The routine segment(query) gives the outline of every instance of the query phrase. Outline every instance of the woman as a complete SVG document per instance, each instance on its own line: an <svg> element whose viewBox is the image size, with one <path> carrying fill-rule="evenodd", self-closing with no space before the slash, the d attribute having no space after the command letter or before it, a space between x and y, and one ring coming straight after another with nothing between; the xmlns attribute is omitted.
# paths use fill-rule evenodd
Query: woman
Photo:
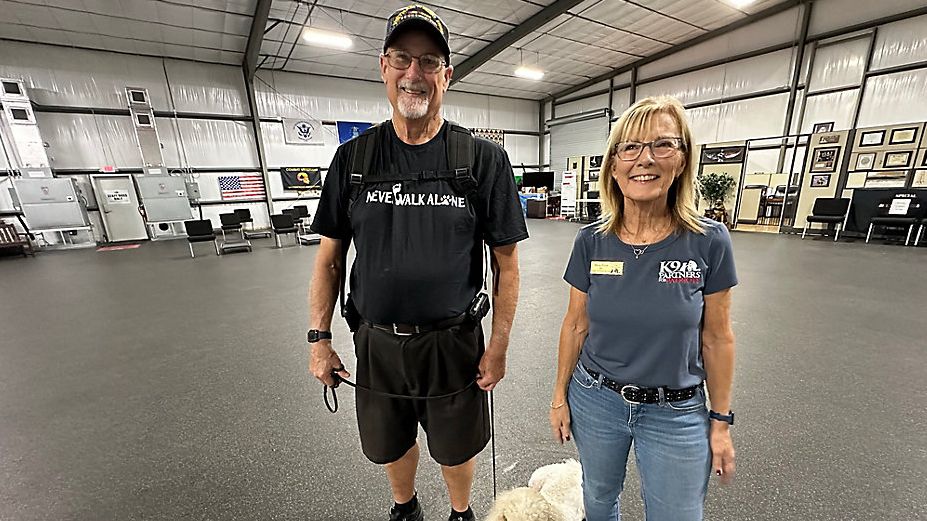
<svg viewBox="0 0 927 521"><path fill-rule="evenodd" d="M700 521L711 471L728 483L734 473L734 452L729 430L734 418L730 410L734 357L734 338L730 321L731 289L737 283L730 237L724 225L698 217L695 207L692 137L682 105L671 97L642 99L627 110L611 130L599 184L603 212L601 220L579 230L564 278L571 285L569 305L560 333L557 377L549 414L555 438L560 442L575 437L583 469L583 490L587 521L619 520L619 495L623 485L628 454L633 443L647 521ZM707 384L713 410L708 410L703 382Z"/></svg>

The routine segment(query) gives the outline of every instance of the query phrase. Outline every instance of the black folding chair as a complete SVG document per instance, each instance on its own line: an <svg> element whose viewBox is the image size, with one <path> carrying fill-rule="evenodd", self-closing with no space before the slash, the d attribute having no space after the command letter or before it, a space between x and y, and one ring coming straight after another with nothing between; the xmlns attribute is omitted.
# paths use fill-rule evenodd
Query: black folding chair
<svg viewBox="0 0 927 521"><path fill-rule="evenodd" d="M190 249L191 257L195 258L193 243L200 242L213 242L216 250L216 254L220 255L217 237L214 231L210 220L206 219L202 220L192 220L183 222L186 231Z"/></svg>
<svg viewBox="0 0 927 521"><path fill-rule="evenodd" d="M226 232L238 231L242 240L245 240L242 224L239 214L237 212L220 214L221 230L224 241L226 238Z"/></svg>
<svg viewBox="0 0 927 521"><path fill-rule="evenodd" d="M815 199L811 215L806 216L806 223L803 229L802 235L802 239L804 239L809 228L812 223L819 223L827 225L822 230L822 234L828 230L831 225L836 225L834 240L835 242L839 239L840 233L845 224L851 200L848 198L825 198L821 197Z"/></svg>
<svg viewBox="0 0 927 521"><path fill-rule="evenodd" d="M297 245L301 246L298 235L298 230L292 213L285 210L283 214L278 214L270 215L275 242L278 248L282 247L279 237L280 235L293 234Z"/></svg>
<svg viewBox="0 0 927 521"><path fill-rule="evenodd" d="M908 228L904 245L908 246L915 226L922 222L927 212L927 202L915 197L895 197L883 199L877 206L876 215L870 219L867 235L865 243L869 242L875 226ZM903 211L896 209L906 204L907 208Z"/></svg>

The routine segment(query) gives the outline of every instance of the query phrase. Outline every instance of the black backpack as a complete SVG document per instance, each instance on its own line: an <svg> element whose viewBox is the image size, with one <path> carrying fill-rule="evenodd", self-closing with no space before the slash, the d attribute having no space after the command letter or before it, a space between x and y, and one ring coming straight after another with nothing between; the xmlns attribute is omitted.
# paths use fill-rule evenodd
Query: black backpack
<svg viewBox="0 0 927 521"><path fill-rule="evenodd" d="M472 202L472 196L477 192L478 184L472 172L472 166L474 154L474 139L470 130L448 120L448 132L446 149L449 169L445 170L381 175L370 173L378 145L387 139L387 126L385 121L366 130L353 140L349 170L349 189L347 193L346 208L349 221L353 205L368 185L376 183L427 180L447 180L458 194L465 197ZM339 299L342 314L352 332L356 331L361 318L356 308L350 298L345 299L345 286L347 275L347 253L352 237L348 236L342 243L342 264Z"/></svg>

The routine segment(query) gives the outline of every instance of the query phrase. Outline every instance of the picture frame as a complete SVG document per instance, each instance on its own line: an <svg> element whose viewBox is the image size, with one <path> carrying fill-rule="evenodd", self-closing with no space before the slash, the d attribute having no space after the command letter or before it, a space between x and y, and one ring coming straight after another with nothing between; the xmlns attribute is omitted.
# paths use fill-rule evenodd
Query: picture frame
<svg viewBox="0 0 927 521"><path fill-rule="evenodd" d="M906 168L910 166L912 154L912 151L905 151L901 152L887 152L883 159L883 168Z"/></svg>
<svg viewBox="0 0 927 521"><path fill-rule="evenodd" d="M867 172L864 188L904 188L907 176L905 172L893 171Z"/></svg>
<svg viewBox="0 0 927 521"><path fill-rule="evenodd" d="M856 162L854 168L855 171L865 171L870 170L874 167L875 161L876 153L872 152L873 153L859 153L856 158Z"/></svg>
<svg viewBox="0 0 927 521"><path fill-rule="evenodd" d="M876 131L862 132L859 143L859 147L880 146L883 144L885 135L885 130L878 130Z"/></svg>
<svg viewBox="0 0 927 521"><path fill-rule="evenodd" d="M927 151L925 151L923 155L921 167L927 167Z"/></svg>
<svg viewBox="0 0 927 521"><path fill-rule="evenodd" d="M824 122L822 123L817 123L813 125L812 134L816 134L829 132L833 131L834 126L835 122Z"/></svg>
<svg viewBox="0 0 927 521"><path fill-rule="evenodd" d="M837 146L833 147L819 147L814 150L814 153L810 172L815 173L831 173L835 171L841 148L842 147Z"/></svg>
<svg viewBox="0 0 927 521"><path fill-rule="evenodd" d="M918 127L910 127L906 128L892 129L889 140L889 145L904 144L910 144L916 142Z"/></svg>
<svg viewBox="0 0 927 521"><path fill-rule="evenodd" d="M817 174L810 177L810 187L814 188L821 187L828 187L830 184L831 174Z"/></svg>
<svg viewBox="0 0 927 521"><path fill-rule="evenodd" d="M840 134L827 134L829 135L824 135L819 138L819 144L834 144L839 142L840 138Z"/></svg>

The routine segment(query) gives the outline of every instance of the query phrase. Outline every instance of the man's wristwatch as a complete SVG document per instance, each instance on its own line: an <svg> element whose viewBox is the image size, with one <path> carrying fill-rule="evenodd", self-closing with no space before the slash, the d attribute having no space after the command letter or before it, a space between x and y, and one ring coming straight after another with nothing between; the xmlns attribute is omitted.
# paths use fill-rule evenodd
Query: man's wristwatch
<svg viewBox="0 0 927 521"><path fill-rule="evenodd" d="M307 334L307 339L309 343L315 343L321 340L329 339L329 340L333 338L332 333L328 331L322 331L315 329L310 329Z"/></svg>
<svg viewBox="0 0 927 521"><path fill-rule="evenodd" d="M729 411L728 415L723 415L712 410L709 410L709 419L715 420L727 423L733 426L734 422L734 415L733 411Z"/></svg>

